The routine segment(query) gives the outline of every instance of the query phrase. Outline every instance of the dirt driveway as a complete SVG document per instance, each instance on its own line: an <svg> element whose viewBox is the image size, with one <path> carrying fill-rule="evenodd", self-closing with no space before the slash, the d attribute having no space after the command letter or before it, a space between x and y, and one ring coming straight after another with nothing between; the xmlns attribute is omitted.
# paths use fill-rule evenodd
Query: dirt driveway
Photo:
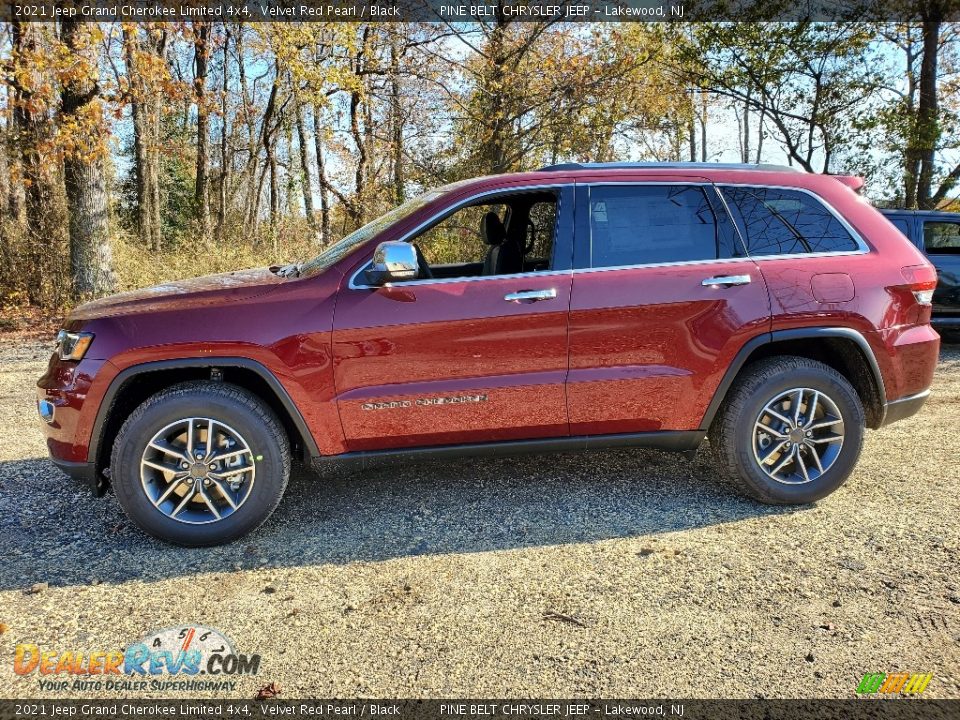
<svg viewBox="0 0 960 720"><path fill-rule="evenodd" d="M162 545L130 527L111 494L98 500L74 485L47 461L33 406L33 386L49 353L48 344L21 342L0 349L0 534L4 545L0 581L0 697L68 697L72 693L39 691L36 674L22 679L13 673L14 647L28 641L56 651L120 649L154 629L195 623L221 630L240 652L261 654L260 674L239 679L231 696L252 698L260 686L276 681L285 697L653 697L851 697L864 672L932 671L927 697L960 697L960 445L960 349L944 349L933 398L918 417L868 435L860 466L845 486L815 507L775 509L738 498L716 480L704 447L693 463L668 454L632 451L413 465L323 478L299 474L273 519L252 537L223 549L187 550ZM117 697L111 692L77 692L83 697Z"/></svg>

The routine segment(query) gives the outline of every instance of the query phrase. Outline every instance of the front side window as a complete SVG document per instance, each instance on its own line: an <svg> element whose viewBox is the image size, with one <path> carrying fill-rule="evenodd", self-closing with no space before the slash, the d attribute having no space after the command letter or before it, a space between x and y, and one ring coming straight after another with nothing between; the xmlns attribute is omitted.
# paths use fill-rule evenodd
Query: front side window
<svg viewBox="0 0 960 720"><path fill-rule="evenodd" d="M758 187L721 187L721 189L751 256L789 255L806 253L854 251L858 249L857 242L839 220L819 201L807 193L795 190Z"/></svg>
<svg viewBox="0 0 960 720"><path fill-rule="evenodd" d="M926 252L930 254L960 254L960 223L952 222L924 222L924 244Z"/></svg>
<svg viewBox="0 0 960 720"><path fill-rule="evenodd" d="M718 223L714 210L703 188L689 185L603 185L591 187L590 195L591 267L606 267L709 260L720 257Z"/></svg>
<svg viewBox="0 0 960 720"><path fill-rule="evenodd" d="M320 273L362 246L368 241L391 226L405 219L421 208L469 182L461 181L437 188L409 200L347 235L324 250L314 258L304 263L300 269L300 276L311 276Z"/></svg>
<svg viewBox="0 0 960 720"><path fill-rule="evenodd" d="M503 276L553 270L557 261L555 243L560 205L560 194L551 188L501 194L467 204L442 216L408 240L416 249L419 271L416 281Z"/></svg>

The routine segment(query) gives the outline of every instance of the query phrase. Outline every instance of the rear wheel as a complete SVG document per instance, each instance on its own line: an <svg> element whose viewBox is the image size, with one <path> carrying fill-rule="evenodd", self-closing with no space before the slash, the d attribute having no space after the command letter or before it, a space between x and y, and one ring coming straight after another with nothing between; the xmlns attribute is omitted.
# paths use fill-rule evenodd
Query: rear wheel
<svg viewBox="0 0 960 720"><path fill-rule="evenodd" d="M175 386L148 399L126 420L114 443L111 459L111 481L120 504L131 519L145 531L164 540L186 546L204 546L228 542L251 532L266 520L278 504L286 486L290 469L290 444L276 415L254 395L236 386L210 382L194 382Z"/></svg>
<svg viewBox="0 0 960 720"><path fill-rule="evenodd" d="M748 367L736 381L710 431L711 444L728 478L744 493L760 501L773 504L800 504L816 501L837 489L852 472L861 451L865 422L862 404L855 390L843 376L823 363L799 357L780 357L762 360Z"/></svg>

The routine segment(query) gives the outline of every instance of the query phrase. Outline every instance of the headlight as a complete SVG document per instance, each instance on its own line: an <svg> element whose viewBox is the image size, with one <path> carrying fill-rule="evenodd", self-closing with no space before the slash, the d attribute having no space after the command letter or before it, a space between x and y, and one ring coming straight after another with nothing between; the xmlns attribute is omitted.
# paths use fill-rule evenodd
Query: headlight
<svg viewBox="0 0 960 720"><path fill-rule="evenodd" d="M60 330L56 337L56 349L59 355L62 360L78 361L82 359L90 345L94 337L94 333L82 332L77 333L64 330Z"/></svg>

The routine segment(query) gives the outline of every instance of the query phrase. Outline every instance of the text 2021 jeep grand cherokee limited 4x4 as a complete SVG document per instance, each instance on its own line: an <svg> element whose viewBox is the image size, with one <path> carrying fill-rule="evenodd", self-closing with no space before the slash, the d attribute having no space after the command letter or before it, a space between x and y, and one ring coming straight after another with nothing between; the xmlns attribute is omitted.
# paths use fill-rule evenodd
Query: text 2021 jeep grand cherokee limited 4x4
<svg viewBox="0 0 960 720"><path fill-rule="evenodd" d="M809 503L841 486L858 460L865 427L875 428L917 412L929 392L940 341L929 323L936 274L924 256L854 190L862 182L765 166L573 164L455 183L419 196L349 235L303 265L224 274L126 293L81 306L69 317L39 388L38 405L50 453L60 467L102 489L108 480L125 511L144 531L182 545L206 545L234 540L260 525L281 501L294 453L313 463L389 455L474 454L608 447L651 447L693 452L708 435L718 471L745 493L766 503Z"/></svg>

